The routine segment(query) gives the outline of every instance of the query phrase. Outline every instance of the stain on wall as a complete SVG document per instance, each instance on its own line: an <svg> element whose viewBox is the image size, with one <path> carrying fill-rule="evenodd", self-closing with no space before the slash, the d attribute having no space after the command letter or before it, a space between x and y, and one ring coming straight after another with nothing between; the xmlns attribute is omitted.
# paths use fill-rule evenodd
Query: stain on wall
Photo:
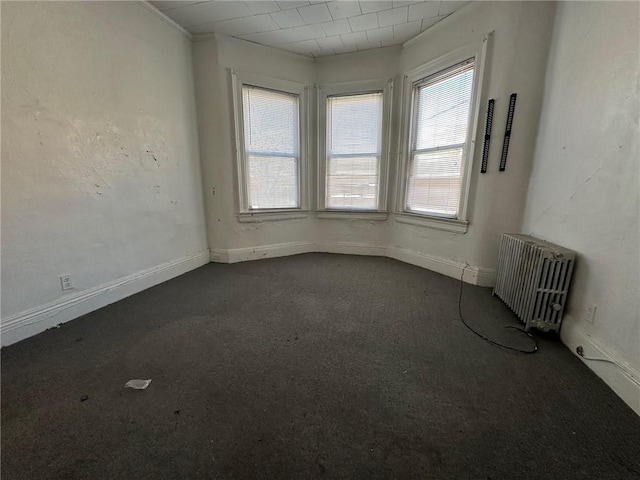
<svg viewBox="0 0 640 480"><path fill-rule="evenodd" d="M2 2L2 318L62 298L59 275L73 274L75 289L64 294L85 290L208 248L206 243L192 73L190 40L135 2Z"/></svg>

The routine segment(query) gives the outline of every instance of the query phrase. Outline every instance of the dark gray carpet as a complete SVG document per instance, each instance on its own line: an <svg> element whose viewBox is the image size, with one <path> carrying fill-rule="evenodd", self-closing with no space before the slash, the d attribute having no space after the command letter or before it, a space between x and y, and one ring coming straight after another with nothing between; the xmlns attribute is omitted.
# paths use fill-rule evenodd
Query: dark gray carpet
<svg viewBox="0 0 640 480"><path fill-rule="evenodd" d="M311 254L231 265L209 265L25 341L2 350L2 479L171 479L296 479L319 478L346 479L640 479L640 418L555 338L537 336L540 349L536 355L523 355L494 347L469 332L459 321L457 304L459 284L456 280L389 259L321 254ZM504 326L518 321L489 290L465 285L463 308L469 323L496 339L526 348L530 339ZM152 378L152 385L145 391L124 390L124 383L131 378Z"/></svg>

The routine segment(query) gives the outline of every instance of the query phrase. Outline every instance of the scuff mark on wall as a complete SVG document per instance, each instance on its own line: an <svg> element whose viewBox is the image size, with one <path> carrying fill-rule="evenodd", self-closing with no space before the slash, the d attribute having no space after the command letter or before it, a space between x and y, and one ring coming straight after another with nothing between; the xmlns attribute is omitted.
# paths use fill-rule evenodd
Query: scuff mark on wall
<svg viewBox="0 0 640 480"><path fill-rule="evenodd" d="M2 231L2 318L52 302L61 296L59 274L72 273L81 289L95 287L207 248L204 221L191 63L191 42L132 2L6 2L2 4ZM149 149L151 165L140 166L138 153ZM150 194L154 185L162 186L157 195Z"/></svg>

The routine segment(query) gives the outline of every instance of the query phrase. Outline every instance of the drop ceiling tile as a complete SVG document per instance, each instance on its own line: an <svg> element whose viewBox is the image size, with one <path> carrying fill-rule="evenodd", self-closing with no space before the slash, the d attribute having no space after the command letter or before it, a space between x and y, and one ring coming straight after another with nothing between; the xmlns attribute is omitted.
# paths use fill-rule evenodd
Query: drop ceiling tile
<svg viewBox="0 0 640 480"><path fill-rule="evenodd" d="M468 1L440 1L440 7L438 13L439 16L448 15L468 4L472 2Z"/></svg>
<svg viewBox="0 0 640 480"><path fill-rule="evenodd" d="M344 34L348 33L352 33L351 27L346 19L343 19L334 21L320 24L324 31L327 36L332 36Z"/></svg>
<svg viewBox="0 0 640 480"><path fill-rule="evenodd" d="M160 10L163 11L175 8L183 7L202 2L194 1L154 1L150 2Z"/></svg>
<svg viewBox="0 0 640 480"><path fill-rule="evenodd" d="M300 37L301 40L315 39L325 37L324 31L320 25L313 24L315 25L307 25L294 28Z"/></svg>
<svg viewBox="0 0 640 480"><path fill-rule="evenodd" d="M340 36L335 36L331 37L320 38L316 39L316 41L320 47L324 50L335 49L343 49L343 44L342 40Z"/></svg>
<svg viewBox="0 0 640 480"><path fill-rule="evenodd" d="M345 46L351 46L355 47L358 43L363 44L368 42L368 40L365 32L364 31L360 32L340 35Z"/></svg>
<svg viewBox="0 0 640 480"><path fill-rule="evenodd" d="M359 2L355 1L334 1L328 3L327 6L333 19L336 20L361 15L361 11L360 9Z"/></svg>
<svg viewBox="0 0 640 480"><path fill-rule="evenodd" d="M324 22L328 22L333 20L330 14L326 4L319 4L300 8L299 7L298 11L302 17L306 24L315 24Z"/></svg>
<svg viewBox="0 0 640 480"><path fill-rule="evenodd" d="M392 8L392 1L360 1L360 8L363 14L387 10Z"/></svg>
<svg viewBox="0 0 640 480"><path fill-rule="evenodd" d="M337 48L333 48L335 54L339 54L352 52L356 51L355 45L354 47L348 47L343 45L341 48L335 47Z"/></svg>
<svg viewBox="0 0 640 480"><path fill-rule="evenodd" d="M266 32L244 35L240 38L250 41L267 45L278 45L297 42L302 40L297 32L295 28L286 28L288 29L283 29Z"/></svg>
<svg viewBox="0 0 640 480"><path fill-rule="evenodd" d="M379 27L376 13L371 13L369 14L352 17L348 19L351 26L352 31L355 32L378 28Z"/></svg>
<svg viewBox="0 0 640 480"><path fill-rule="evenodd" d="M179 24L193 33L217 32L261 44L275 46L307 55L318 56L375 48L379 46L397 45L431 27L449 14L471 2L448 0L431 0L419 2L400 2L384 0L338 0L328 2L324 0L303 1L239 0L219 0L215 1L160 1L151 3L162 10Z"/></svg>
<svg viewBox="0 0 640 480"><path fill-rule="evenodd" d="M301 7L308 6L310 2L306 1L292 1L286 0L288 1L281 1L277 2L279 6L282 10Z"/></svg>
<svg viewBox="0 0 640 480"><path fill-rule="evenodd" d="M394 38L400 41L404 41L420 33L422 21L419 20L393 26Z"/></svg>
<svg viewBox="0 0 640 480"><path fill-rule="evenodd" d="M236 18L254 15L243 2L206 2L173 9L167 12L173 20L186 28Z"/></svg>
<svg viewBox="0 0 640 480"><path fill-rule="evenodd" d="M308 55L317 55L321 53L321 49L315 40L308 40L304 41L298 42L282 45L284 49L298 53Z"/></svg>
<svg viewBox="0 0 640 480"><path fill-rule="evenodd" d="M406 7L396 8L382 12L378 12L378 22L380 27L383 27L395 25L407 22L408 7L404 6Z"/></svg>
<svg viewBox="0 0 640 480"><path fill-rule="evenodd" d="M435 1L435 3L438 3L438 0L416 0L412 1L393 1L393 6L394 8L413 4L419 3L423 3L426 1Z"/></svg>
<svg viewBox="0 0 640 480"><path fill-rule="evenodd" d="M260 1L249 1L245 2L249 10L254 14L261 14L268 13L277 12L281 10L276 1Z"/></svg>
<svg viewBox="0 0 640 480"><path fill-rule="evenodd" d="M367 30L366 33L369 42L384 41L393 40L394 36L393 26L387 26L379 29Z"/></svg>
<svg viewBox="0 0 640 480"><path fill-rule="evenodd" d="M409 6L408 17L408 21L416 20L420 20L424 18L438 17L439 1L429 1L427 2Z"/></svg>
<svg viewBox="0 0 640 480"><path fill-rule="evenodd" d="M193 28L192 31L200 33L207 31L212 31L229 35L236 36L269 31L278 29L278 26L268 14L259 15L222 21ZM208 30L202 31L197 31L202 28L208 28Z"/></svg>
<svg viewBox="0 0 640 480"><path fill-rule="evenodd" d="M287 28L299 26L304 25L304 21L296 9L291 9L272 13L271 16L275 22L279 25L280 28Z"/></svg>

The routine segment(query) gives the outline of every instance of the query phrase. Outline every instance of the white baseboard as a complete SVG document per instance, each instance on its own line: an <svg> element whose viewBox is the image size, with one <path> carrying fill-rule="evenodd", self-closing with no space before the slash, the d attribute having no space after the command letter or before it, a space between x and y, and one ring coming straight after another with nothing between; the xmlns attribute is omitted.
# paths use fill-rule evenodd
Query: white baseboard
<svg viewBox="0 0 640 480"><path fill-rule="evenodd" d="M626 403L640 416L640 372L630 364L624 362L614 350L605 346L581 327L578 322L573 320L570 316L565 316L560 333L560 337L563 343L597 375ZM587 360L576 354L576 348L579 345L583 346L585 357L602 358L617 362L620 366L615 365L607 362Z"/></svg>
<svg viewBox="0 0 640 480"><path fill-rule="evenodd" d="M211 261L218 263L232 263L300 254L317 252L360 255L385 256L387 247L353 242L320 243L308 242L290 242L285 243L265 245L261 246L232 249L213 249L211 255Z"/></svg>
<svg viewBox="0 0 640 480"><path fill-rule="evenodd" d="M374 245L354 242L335 242L333 243L321 243L315 244L315 250L313 251L319 252L341 254L364 255L369 256L387 256L387 246Z"/></svg>
<svg viewBox="0 0 640 480"><path fill-rule="evenodd" d="M233 249L213 249L211 253L211 261L217 263L232 263L262 259L279 257L306 253L315 252L315 244L310 242L289 242L284 243Z"/></svg>
<svg viewBox="0 0 640 480"><path fill-rule="evenodd" d="M480 286L494 286L496 275L495 270L470 266L464 267L467 264L430 255L396 246L392 246L387 249L387 256L392 258L436 272L459 280L464 272L464 276L463 280L467 283Z"/></svg>
<svg viewBox="0 0 640 480"><path fill-rule="evenodd" d="M212 249L211 260L218 263L229 263L315 252L358 255L383 256L392 258L458 279L462 274L466 264L429 255L395 246L384 246L353 242L327 242L323 243L303 242L292 242L235 249ZM496 270L469 266L464 271L464 281L470 284L489 287L495 285Z"/></svg>
<svg viewBox="0 0 640 480"><path fill-rule="evenodd" d="M116 280L57 300L41 306L18 313L3 319L0 324L0 338L2 347L7 346L42 332L47 329L74 319L163 282L206 264L210 262L210 253L207 249Z"/></svg>

